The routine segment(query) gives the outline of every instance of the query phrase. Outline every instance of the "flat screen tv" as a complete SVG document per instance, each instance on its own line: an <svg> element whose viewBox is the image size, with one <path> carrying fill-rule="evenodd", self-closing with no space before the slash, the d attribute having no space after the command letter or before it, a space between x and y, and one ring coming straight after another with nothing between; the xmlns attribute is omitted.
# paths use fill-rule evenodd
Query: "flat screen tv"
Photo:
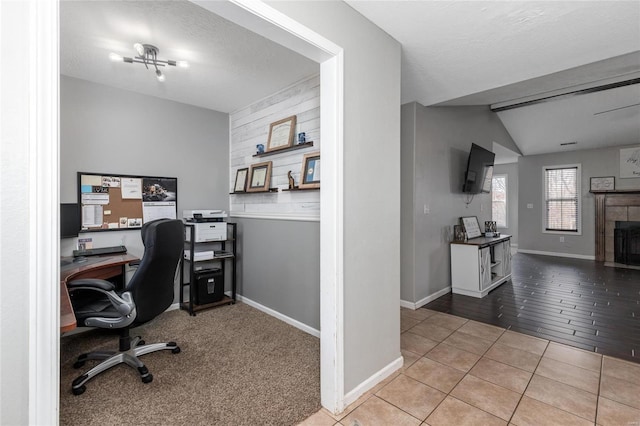
<svg viewBox="0 0 640 426"><path fill-rule="evenodd" d="M473 143L471 149L468 159L463 188L463 192L472 194L487 193L491 193L491 186L495 154Z"/></svg>
<svg viewBox="0 0 640 426"><path fill-rule="evenodd" d="M80 226L79 205L76 203L64 203L60 205L60 233L61 238L68 238L77 237L80 230Z"/></svg>

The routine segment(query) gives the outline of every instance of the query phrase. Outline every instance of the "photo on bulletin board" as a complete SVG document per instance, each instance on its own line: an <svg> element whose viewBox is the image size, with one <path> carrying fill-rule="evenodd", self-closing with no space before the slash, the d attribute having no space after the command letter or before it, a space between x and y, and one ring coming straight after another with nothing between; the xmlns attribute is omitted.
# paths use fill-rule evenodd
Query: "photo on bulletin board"
<svg viewBox="0 0 640 426"><path fill-rule="evenodd" d="M171 177L156 177L116 174L109 174L82 172L78 172L78 198L80 206L80 232L109 231L141 228L144 223L157 219L166 218L173 219L177 218L177 178Z"/></svg>

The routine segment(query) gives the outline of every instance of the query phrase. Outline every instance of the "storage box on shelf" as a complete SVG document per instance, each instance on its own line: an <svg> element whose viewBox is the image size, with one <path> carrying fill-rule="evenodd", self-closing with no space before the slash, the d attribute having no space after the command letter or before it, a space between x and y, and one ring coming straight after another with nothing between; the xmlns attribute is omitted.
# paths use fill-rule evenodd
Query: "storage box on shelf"
<svg viewBox="0 0 640 426"><path fill-rule="evenodd" d="M199 230L195 229L203 223L185 223L185 244L184 259L181 264L180 293L180 308L187 311L192 315L201 310L223 305L232 304L236 302L236 264L237 236L236 223L224 222L212 222L205 225L212 225L211 231L204 229ZM231 283L231 298L225 294L225 280L229 268L231 268L230 279Z"/></svg>

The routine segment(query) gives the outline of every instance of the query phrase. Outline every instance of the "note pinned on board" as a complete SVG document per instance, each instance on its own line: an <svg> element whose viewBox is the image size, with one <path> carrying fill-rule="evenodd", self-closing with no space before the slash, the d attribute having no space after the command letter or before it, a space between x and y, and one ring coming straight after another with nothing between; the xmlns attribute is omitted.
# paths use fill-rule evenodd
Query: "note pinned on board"
<svg viewBox="0 0 640 426"><path fill-rule="evenodd" d="M81 178L81 185L84 186L102 186L102 176L98 175L82 175Z"/></svg>
<svg viewBox="0 0 640 426"><path fill-rule="evenodd" d="M138 178L122 178L120 183L121 189L122 199L142 199L142 179Z"/></svg>

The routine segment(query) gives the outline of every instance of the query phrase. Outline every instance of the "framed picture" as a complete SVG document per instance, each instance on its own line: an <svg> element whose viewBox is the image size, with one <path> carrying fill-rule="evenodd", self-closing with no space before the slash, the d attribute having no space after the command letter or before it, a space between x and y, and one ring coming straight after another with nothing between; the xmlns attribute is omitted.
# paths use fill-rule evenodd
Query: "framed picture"
<svg viewBox="0 0 640 426"><path fill-rule="evenodd" d="M469 217L461 217L460 220L465 232L467 233L467 238L470 239L483 236L482 234L477 217L475 216L471 216Z"/></svg>
<svg viewBox="0 0 640 426"><path fill-rule="evenodd" d="M247 177L249 168L242 168L237 170L234 188L234 192L246 192Z"/></svg>
<svg viewBox="0 0 640 426"><path fill-rule="evenodd" d="M302 163L302 167L299 188L303 189L320 188L321 167L320 158L320 152L305 154Z"/></svg>
<svg viewBox="0 0 640 426"><path fill-rule="evenodd" d="M245 192L262 192L270 190L270 179L271 177L272 161L265 162L256 164L250 166L249 175L248 186Z"/></svg>
<svg viewBox="0 0 640 426"><path fill-rule="evenodd" d="M615 189L615 177L611 176L612 177L590 177L590 191L601 191L605 190L606 191Z"/></svg>
<svg viewBox="0 0 640 426"><path fill-rule="evenodd" d="M640 177L640 147L636 147L634 148L630 148L620 149L620 178L636 178Z"/></svg>
<svg viewBox="0 0 640 426"><path fill-rule="evenodd" d="M296 115L271 123L269 131L267 146L267 152L274 151L291 147L293 143L296 127Z"/></svg>

